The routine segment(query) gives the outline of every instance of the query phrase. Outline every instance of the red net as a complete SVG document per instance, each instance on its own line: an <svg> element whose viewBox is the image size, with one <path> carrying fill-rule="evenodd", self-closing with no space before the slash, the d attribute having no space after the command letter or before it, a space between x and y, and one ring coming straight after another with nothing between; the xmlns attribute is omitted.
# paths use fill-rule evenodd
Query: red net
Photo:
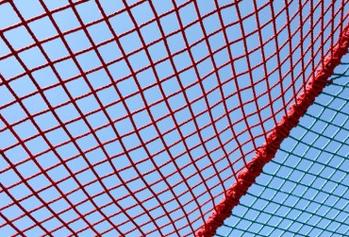
<svg viewBox="0 0 349 237"><path fill-rule="evenodd" d="M198 1L70 1L33 0L29 1L0 1L0 168L1 172L0 215L0 232L10 236L34 236L43 235L74 236L78 235L191 236L201 227L202 234L212 235L222 220L208 218L213 214L225 218L235 204L230 202L227 193L236 183L238 175L256 155L257 149L267 142L267 137L284 116L287 121L289 106L300 103L297 97L306 92L310 81L319 77L316 71L319 67L328 68L324 81L348 46L348 34L344 34L349 18L349 3L345 1ZM226 212L217 208L223 201ZM298 111L299 116L305 111ZM324 62L326 56L330 61Z"/></svg>

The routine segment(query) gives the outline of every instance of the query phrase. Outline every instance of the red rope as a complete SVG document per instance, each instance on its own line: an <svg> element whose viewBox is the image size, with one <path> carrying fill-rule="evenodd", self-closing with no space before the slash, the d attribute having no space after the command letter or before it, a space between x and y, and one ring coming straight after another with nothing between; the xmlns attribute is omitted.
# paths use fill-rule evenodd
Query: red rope
<svg viewBox="0 0 349 237"><path fill-rule="evenodd" d="M333 50L323 61L322 65L316 72L315 76L307 83L306 88L297 98L295 103L288 109L287 113L268 135L266 143L257 149L255 157L251 160L243 170L241 170L237 176L237 181L225 192L225 197L215 208L211 215L203 226L196 231L196 237L206 237L213 236L218 228L223 224L224 220L230 216L234 207L238 205L241 197L247 193L249 187L254 184L255 180L261 173L265 164L266 164L274 157L280 146L282 141L287 138L292 128L296 127L300 119L305 113L311 104L312 105L316 98L322 91L328 82L329 77L333 74L334 68L339 64L342 57L348 51L349 45L349 25L344 30Z"/></svg>

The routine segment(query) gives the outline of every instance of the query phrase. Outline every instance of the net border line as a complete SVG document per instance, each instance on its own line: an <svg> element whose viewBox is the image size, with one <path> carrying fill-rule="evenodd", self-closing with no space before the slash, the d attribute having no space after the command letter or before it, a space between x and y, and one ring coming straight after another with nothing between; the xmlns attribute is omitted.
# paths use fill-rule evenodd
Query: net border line
<svg viewBox="0 0 349 237"><path fill-rule="evenodd" d="M232 213L233 208L238 205L241 197L247 193L249 187L255 183L255 179L260 175L265 165L272 160L279 149L282 141L289 136L291 130L298 125L300 119L305 114L307 110L314 102L316 97L321 93L325 86L329 83L329 79L333 73L335 68L340 62L343 55L346 54L349 48L349 24L343 31L337 43L329 54L324 59L321 66L317 69L313 78L308 81L304 91L296 98L296 103L291 106L287 111L287 112L268 135L265 144L257 149L255 157L247 164L245 168L238 173L237 180L232 186L228 188L222 201L215 206L214 210L204 224L196 231L195 236L198 237L208 237L213 236L218 228L223 225L225 219L229 217Z"/></svg>

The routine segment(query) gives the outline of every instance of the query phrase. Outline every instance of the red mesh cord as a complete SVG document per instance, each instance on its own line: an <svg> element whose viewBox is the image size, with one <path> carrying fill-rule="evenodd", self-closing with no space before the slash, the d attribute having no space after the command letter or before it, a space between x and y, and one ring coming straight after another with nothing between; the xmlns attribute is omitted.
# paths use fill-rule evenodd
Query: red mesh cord
<svg viewBox="0 0 349 237"><path fill-rule="evenodd" d="M325 85L329 76L348 47L349 2L345 1L230 1L206 0L188 1L178 0L156 1L82 1L20 0L0 2L0 233L5 236L188 236L212 236L260 172L264 164L273 157L281 142Z"/></svg>

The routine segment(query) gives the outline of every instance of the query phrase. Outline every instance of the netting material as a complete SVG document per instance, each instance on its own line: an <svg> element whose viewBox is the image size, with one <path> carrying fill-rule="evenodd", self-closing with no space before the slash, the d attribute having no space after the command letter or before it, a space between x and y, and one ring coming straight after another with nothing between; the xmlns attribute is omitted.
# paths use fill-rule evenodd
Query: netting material
<svg viewBox="0 0 349 237"><path fill-rule="evenodd" d="M301 118L309 107L314 101L316 97L320 94L327 83L335 68L339 63L343 55L348 52L349 42L349 28L346 28L340 38L339 42L333 49L332 54L325 57L323 61L323 65L315 72L315 76L309 81L308 81L304 90L296 99L296 103L291 106L288 110L287 113L269 134L266 140L266 143L257 149L255 157L249 162L243 170L238 173L236 183L229 188L226 192L223 201L216 206L214 211L205 224L196 233L197 236L211 236L215 234L217 228L221 226L226 218L231 215L231 212L234 206L238 205L242 196L246 194L249 187L255 183L255 179L260 175L265 165L273 159L283 140L288 137L291 130L296 126Z"/></svg>
<svg viewBox="0 0 349 237"><path fill-rule="evenodd" d="M331 79L331 84L327 86L296 127L282 145L276 156L265 168L263 173L249 191L241 200L241 204L235 208L233 214L217 232L217 236L240 236L244 233L251 233L256 236L280 236L288 234L300 236L347 236L349 232L349 207L348 203L349 193L348 184L349 178L347 169L349 162L349 138L348 134L349 108L348 98L349 94L348 80L349 74L349 55L347 54Z"/></svg>
<svg viewBox="0 0 349 237"><path fill-rule="evenodd" d="M7 138L1 141L2 200L7 200L1 203L2 230L11 233L53 233L63 235L85 234L190 235L202 225L222 198L224 193L235 181L236 175L250 161L258 147L265 142L267 134L287 111L325 56L333 52L333 48L348 21L348 5L344 2L296 2L276 3L247 1L238 3L211 1L166 2L161 4L145 1L108 5L107 1L94 1L66 4L33 0L30 11L25 9L24 2L1 2L1 12L8 17L1 26L1 55L0 59L1 91L5 96L1 100L1 136ZM47 34L42 33L39 26L47 28ZM142 19L140 12L150 16ZM70 22L61 21L69 15ZM96 28L110 33L102 34Z"/></svg>

